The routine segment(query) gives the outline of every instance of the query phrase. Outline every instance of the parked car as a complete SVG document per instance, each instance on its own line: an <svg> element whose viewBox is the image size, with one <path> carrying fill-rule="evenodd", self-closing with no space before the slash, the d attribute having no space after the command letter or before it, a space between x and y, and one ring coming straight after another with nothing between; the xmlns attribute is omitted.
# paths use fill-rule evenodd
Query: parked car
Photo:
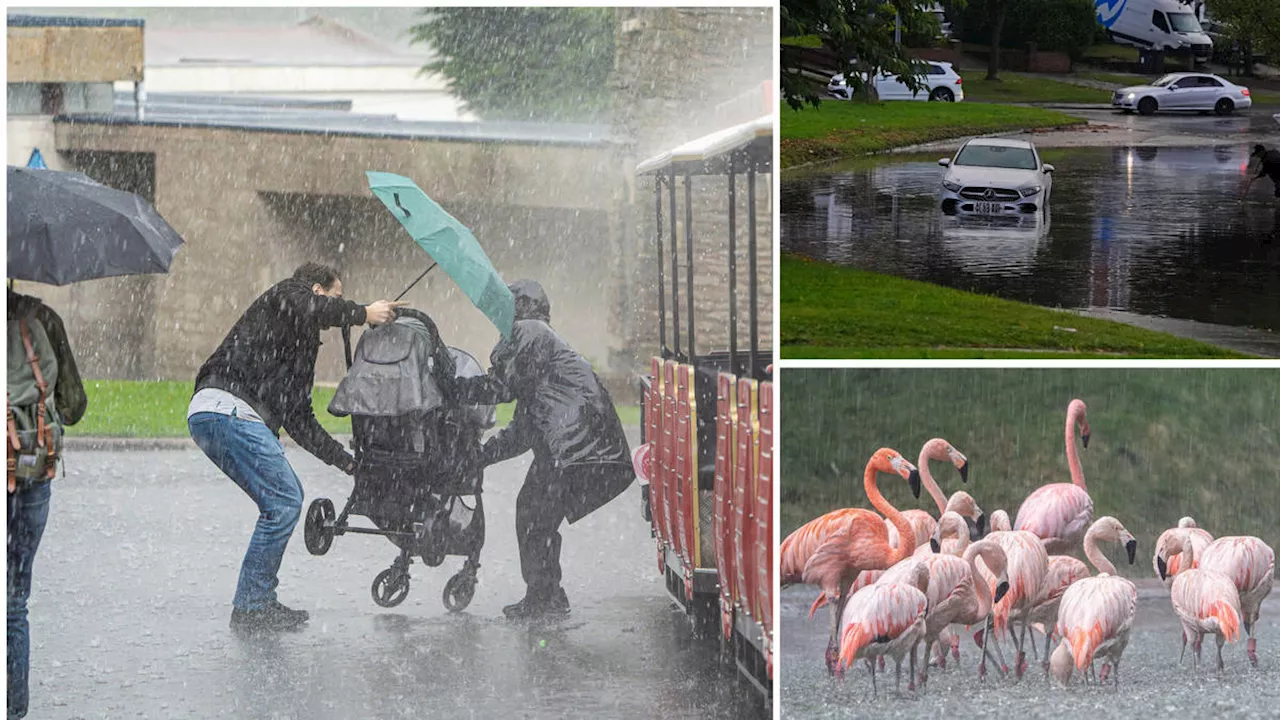
<svg viewBox="0 0 1280 720"><path fill-rule="evenodd" d="M1135 110L1142 115L1150 115L1158 111L1186 111L1213 112L1219 115L1228 115L1236 110L1250 108L1252 101L1248 87L1236 85L1217 75L1201 73L1175 73L1165 75L1151 84L1122 88L1114 92L1112 100L1113 107L1127 114Z"/></svg>
<svg viewBox="0 0 1280 720"><path fill-rule="evenodd" d="M951 63L934 61L922 62L920 77L923 85L921 92L914 93L909 89L899 76L881 72L875 79L875 87L880 100L922 100L948 102L963 101L962 79L955 71ZM836 98L846 100L851 99L852 91L842 74L837 74L831 78L827 88L828 94Z"/></svg>
<svg viewBox="0 0 1280 720"><path fill-rule="evenodd" d="M948 214L971 213L990 216L1034 214L1038 211L1046 211L1051 193L1053 166L1042 163L1034 144L1025 141L994 138L978 138L967 141L953 157L940 159L938 163L947 169L942 180L942 210Z"/></svg>

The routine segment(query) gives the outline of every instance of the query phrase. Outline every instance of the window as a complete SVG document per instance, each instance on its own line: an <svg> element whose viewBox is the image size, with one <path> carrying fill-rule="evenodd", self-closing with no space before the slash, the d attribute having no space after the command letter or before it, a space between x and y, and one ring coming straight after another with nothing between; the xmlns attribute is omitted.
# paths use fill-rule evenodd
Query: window
<svg viewBox="0 0 1280 720"><path fill-rule="evenodd" d="M942 66L934 64L929 65L929 75L946 75L946 70Z"/></svg>
<svg viewBox="0 0 1280 720"><path fill-rule="evenodd" d="M1182 12L1184 13L1170 13L1168 16L1169 22L1174 31L1182 33L1198 33L1202 32L1202 28L1195 18L1194 14Z"/></svg>
<svg viewBox="0 0 1280 720"><path fill-rule="evenodd" d="M969 144L964 147L956 158L953 164L959 165L1013 169L1034 170L1038 168L1037 159L1030 148L977 144Z"/></svg>
<svg viewBox="0 0 1280 720"><path fill-rule="evenodd" d="M1219 81L1211 77L1198 77L1199 87L1219 88L1223 87Z"/></svg>
<svg viewBox="0 0 1280 720"><path fill-rule="evenodd" d="M1157 10L1158 11L1153 11L1153 16L1152 21L1155 27L1160 30L1167 33L1169 32L1169 26L1163 13Z"/></svg>

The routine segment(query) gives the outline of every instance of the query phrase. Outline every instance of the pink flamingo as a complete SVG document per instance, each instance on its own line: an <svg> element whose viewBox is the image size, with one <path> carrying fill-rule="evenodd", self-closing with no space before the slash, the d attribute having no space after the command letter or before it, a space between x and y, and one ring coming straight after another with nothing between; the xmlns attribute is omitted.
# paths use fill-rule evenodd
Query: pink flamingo
<svg viewBox="0 0 1280 720"><path fill-rule="evenodd" d="M1015 666L1016 677L1020 678L1026 669L1025 637L1029 622L1028 611L1039 602L1042 592L1042 586L1048 573L1048 555L1041 540L1029 531L1014 531L991 532L986 538L999 544L1004 551L1007 559L1007 574L1011 588L993 608L992 622L996 636L1003 635L1007 627L1017 650ZM983 567L979 570L993 592L996 587L997 579L988 568ZM1023 619L1021 634L1014 632L1010 624L1011 616ZM982 641L976 635L974 640L985 646L985 640L991 637L990 629L981 632ZM1002 654L997 643L996 654Z"/></svg>
<svg viewBox="0 0 1280 720"><path fill-rule="evenodd" d="M1009 531L1013 529L1008 515L1006 511L1002 509L997 509L992 513L990 521L990 532L1003 531Z"/></svg>
<svg viewBox="0 0 1280 720"><path fill-rule="evenodd" d="M1043 583L1041 600L1030 612L1030 620L1033 625L1039 623L1044 627L1045 637L1044 667L1047 674L1050 669L1049 647L1059 614L1060 604L1067 589L1079 580L1090 577L1087 565L1071 556L1051 555L1049 559L1049 570ZM1130 565L1134 563L1137 541L1114 517L1105 516L1093 522L1084 538L1085 555L1100 573L1115 575L1115 569L1101 552L1096 544L1100 541L1118 542L1125 546ZM1104 679L1107 670L1104 664Z"/></svg>
<svg viewBox="0 0 1280 720"><path fill-rule="evenodd" d="M885 572L879 584L909 583L916 565L923 565L929 570L929 580L926 594L929 604L924 640L926 661L922 667L920 681L922 685L927 682L927 660L932 654L933 645L938 642L944 659L946 646L942 644L948 626L954 623L970 625L985 621L989 617L994 602L998 602L1009 589L1005 553L997 543L981 540L966 547L962 557L945 554L918 555L899 563ZM991 569L997 580L993 600L992 589L980 578L975 562L981 556L985 567ZM953 513L947 513L943 518L953 517L960 518ZM967 534L967 528L960 519L960 526ZM981 672L985 674L985 656Z"/></svg>
<svg viewBox="0 0 1280 720"><path fill-rule="evenodd" d="M985 528L985 518L973 498L967 493L959 490L948 499L932 476L929 465L929 460L944 460L953 464L959 471L962 481L967 483L968 469L967 458L943 438L932 438L923 445L918 457L917 467L920 472L922 484L936 503L940 518L943 513L951 510L970 518L978 532L972 539L977 539ZM929 538L936 530L937 520L924 509L908 509L903 512L915 530L917 547L927 544ZM886 518L886 525L889 531L891 545L897 548L898 538L896 529Z"/></svg>
<svg viewBox="0 0 1280 720"><path fill-rule="evenodd" d="M1189 569L1193 567L1190 563L1190 557L1188 553L1168 554L1166 547L1169 539L1183 530L1187 530L1197 559L1201 558L1204 551L1214 539L1208 532L1198 527L1195 520L1190 517L1182 517L1176 527L1164 531L1157 541L1152 561L1156 576L1162 578L1166 588L1171 588L1175 577L1182 569ZM1162 571L1159 566L1161 558L1165 558L1166 568Z"/></svg>
<svg viewBox="0 0 1280 720"><path fill-rule="evenodd" d="M789 535L779 547L782 582L786 584L798 582L820 586L824 596L837 599L831 606L831 637L826 654L827 668L834 673L839 655L839 622L853 581L860 571L886 568L911 554L915 549L914 534L906 518L884 498L877 488L877 472L895 473L906 479L915 497L920 494L920 477L917 469L894 450L881 447L869 460L864 473L864 489L872 505L895 523L905 540L898 549L890 548L882 517L871 511L855 508L834 511L809 522ZM794 571L797 566L802 568L798 574Z"/></svg>
<svg viewBox="0 0 1280 720"><path fill-rule="evenodd" d="M1253 636L1253 630L1258 618L1262 601L1272 590L1275 565L1275 552L1259 538L1252 536L1231 536L1220 538L1209 545L1201 554L1197 554L1199 568L1223 573L1232 580L1238 592L1243 624L1248 635L1247 653L1253 666L1257 667L1256 640Z"/></svg>
<svg viewBox="0 0 1280 720"><path fill-rule="evenodd" d="M1099 681L1104 683L1112 670L1118 685L1118 665L1127 644L1137 604L1137 587L1129 580L1116 576L1116 568L1098 548L1099 541L1115 542L1124 545L1130 565L1134 562L1138 542L1116 518L1105 515L1093 523L1084 537L1085 554L1099 572L1098 576L1081 578L1069 585L1062 594L1054 617L1047 622L1056 623L1056 631L1063 639L1046 668L1063 685L1070 681L1073 666L1083 673L1098 657L1104 660ZM1048 656L1049 632L1046 636L1046 660Z"/></svg>
<svg viewBox="0 0 1280 720"><path fill-rule="evenodd" d="M926 631L926 619L929 603L926 593L930 577L927 566L919 561L907 561L905 582L878 583L854 594L845 606L842 619L839 662L841 669L850 666L857 659L866 659L871 672L874 692L876 692L874 658L888 656L895 660L896 685L899 691L902 659L910 653L910 674L909 689L914 689L916 650Z"/></svg>
<svg viewBox="0 0 1280 720"><path fill-rule="evenodd" d="M1084 534L1092 518L1093 504L1087 490L1074 439L1076 426L1080 428L1083 445L1087 448L1090 433L1084 402L1074 398L1068 406L1066 429L1066 450L1072 483L1055 483L1042 486L1029 495L1019 509L1014 526L1016 530L1029 531L1042 539L1048 552L1055 554L1068 554L1078 549Z"/></svg>
<svg viewBox="0 0 1280 720"><path fill-rule="evenodd" d="M1238 591L1231 577L1219 571L1196 567L1194 548L1188 530L1183 530L1169 538L1165 548L1170 554L1185 553L1192 557L1184 559L1190 568L1185 568L1175 577L1171 592L1172 605L1182 625L1183 633L1183 650L1179 660L1181 664L1188 638L1194 637L1195 669L1198 670L1203 636L1207 633L1215 634L1217 642L1219 672L1223 671L1222 645L1237 640L1242 616ZM1167 560L1158 557L1157 562L1161 569L1162 581Z"/></svg>

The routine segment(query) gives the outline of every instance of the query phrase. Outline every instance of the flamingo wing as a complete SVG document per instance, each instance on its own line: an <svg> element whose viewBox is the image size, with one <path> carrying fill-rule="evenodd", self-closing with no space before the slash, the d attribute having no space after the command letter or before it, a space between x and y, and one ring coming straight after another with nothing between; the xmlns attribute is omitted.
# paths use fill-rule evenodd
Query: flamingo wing
<svg viewBox="0 0 1280 720"><path fill-rule="evenodd" d="M1082 671L1092 662L1094 653L1103 642L1128 632L1132 624L1137 604L1137 591L1132 582L1118 577L1104 575L1079 580L1068 587L1064 593L1059 611L1057 629L1070 645L1077 669Z"/></svg>
<svg viewBox="0 0 1280 720"><path fill-rule="evenodd" d="M846 666L851 664L860 650L873 643L888 642L896 638L924 618L928 608L928 598L915 587L903 584L891 583L871 586L853 595L846 606L841 625L841 661Z"/></svg>
<svg viewBox="0 0 1280 720"><path fill-rule="evenodd" d="M1093 516L1093 503L1087 492L1075 485L1068 483L1055 483L1042 486L1029 495L1018 511L1014 529L1031 532L1043 540L1068 538L1083 535Z"/></svg>
<svg viewBox="0 0 1280 720"><path fill-rule="evenodd" d="M1207 547L1198 562L1199 567L1208 570L1215 570L1228 576L1241 594L1253 592L1265 585L1269 587L1273 581L1275 562L1274 551L1258 538L1250 536L1221 537Z"/></svg>
<svg viewBox="0 0 1280 720"><path fill-rule="evenodd" d="M814 550L805 563L800 580L806 584L817 585L830 597L839 597L843 584L852 580L855 573L860 570L882 569L888 566L891 553L884 528L878 517L873 515L874 519L850 522L831 536Z"/></svg>
<svg viewBox="0 0 1280 720"><path fill-rule="evenodd" d="M1077 581L1090 576L1088 568L1082 561L1070 556L1053 555L1048 558L1048 571L1042 583L1042 595L1041 604L1050 602L1063 596L1069 586Z"/></svg>
<svg viewBox="0 0 1280 720"><path fill-rule="evenodd" d="M861 518L864 523L868 517L879 520L879 515L860 508L844 508L827 513L812 520L794 531L785 538L779 546L780 575L782 584L790 584L802 581L802 575L806 564L815 551L838 531Z"/></svg>

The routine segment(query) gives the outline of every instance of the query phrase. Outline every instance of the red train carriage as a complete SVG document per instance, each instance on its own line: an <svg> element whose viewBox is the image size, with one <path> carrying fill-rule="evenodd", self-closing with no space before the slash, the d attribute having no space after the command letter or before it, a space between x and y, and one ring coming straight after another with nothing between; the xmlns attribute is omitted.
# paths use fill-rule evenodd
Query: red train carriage
<svg viewBox="0 0 1280 720"><path fill-rule="evenodd" d="M643 438L635 459L643 484L644 510L656 543L657 567L673 600L685 609L696 634L719 635L727 655L767 702L772 694L773 641L772 386L771 349L760 345L758 282L772 267L757 265L757 220L770 210L756 207L757 176L771 174L773 117L769 116L703 137L640 164L637 173L653 177L657 218L656 257L660 349L642 386ZM695 328L709 319L694 312L695 238L697 228L691 178L712 175L726 177L728 233L728 280L725 297L729 320L727 348L699 348ZM744 190L748 269L739 279L737 235L740 190ZM741 280L746 280L749 342L740 348L738 294ZM684 197L679 204L677 190L682 184ZM681 210L684 228L676 227Z"/></svg>

